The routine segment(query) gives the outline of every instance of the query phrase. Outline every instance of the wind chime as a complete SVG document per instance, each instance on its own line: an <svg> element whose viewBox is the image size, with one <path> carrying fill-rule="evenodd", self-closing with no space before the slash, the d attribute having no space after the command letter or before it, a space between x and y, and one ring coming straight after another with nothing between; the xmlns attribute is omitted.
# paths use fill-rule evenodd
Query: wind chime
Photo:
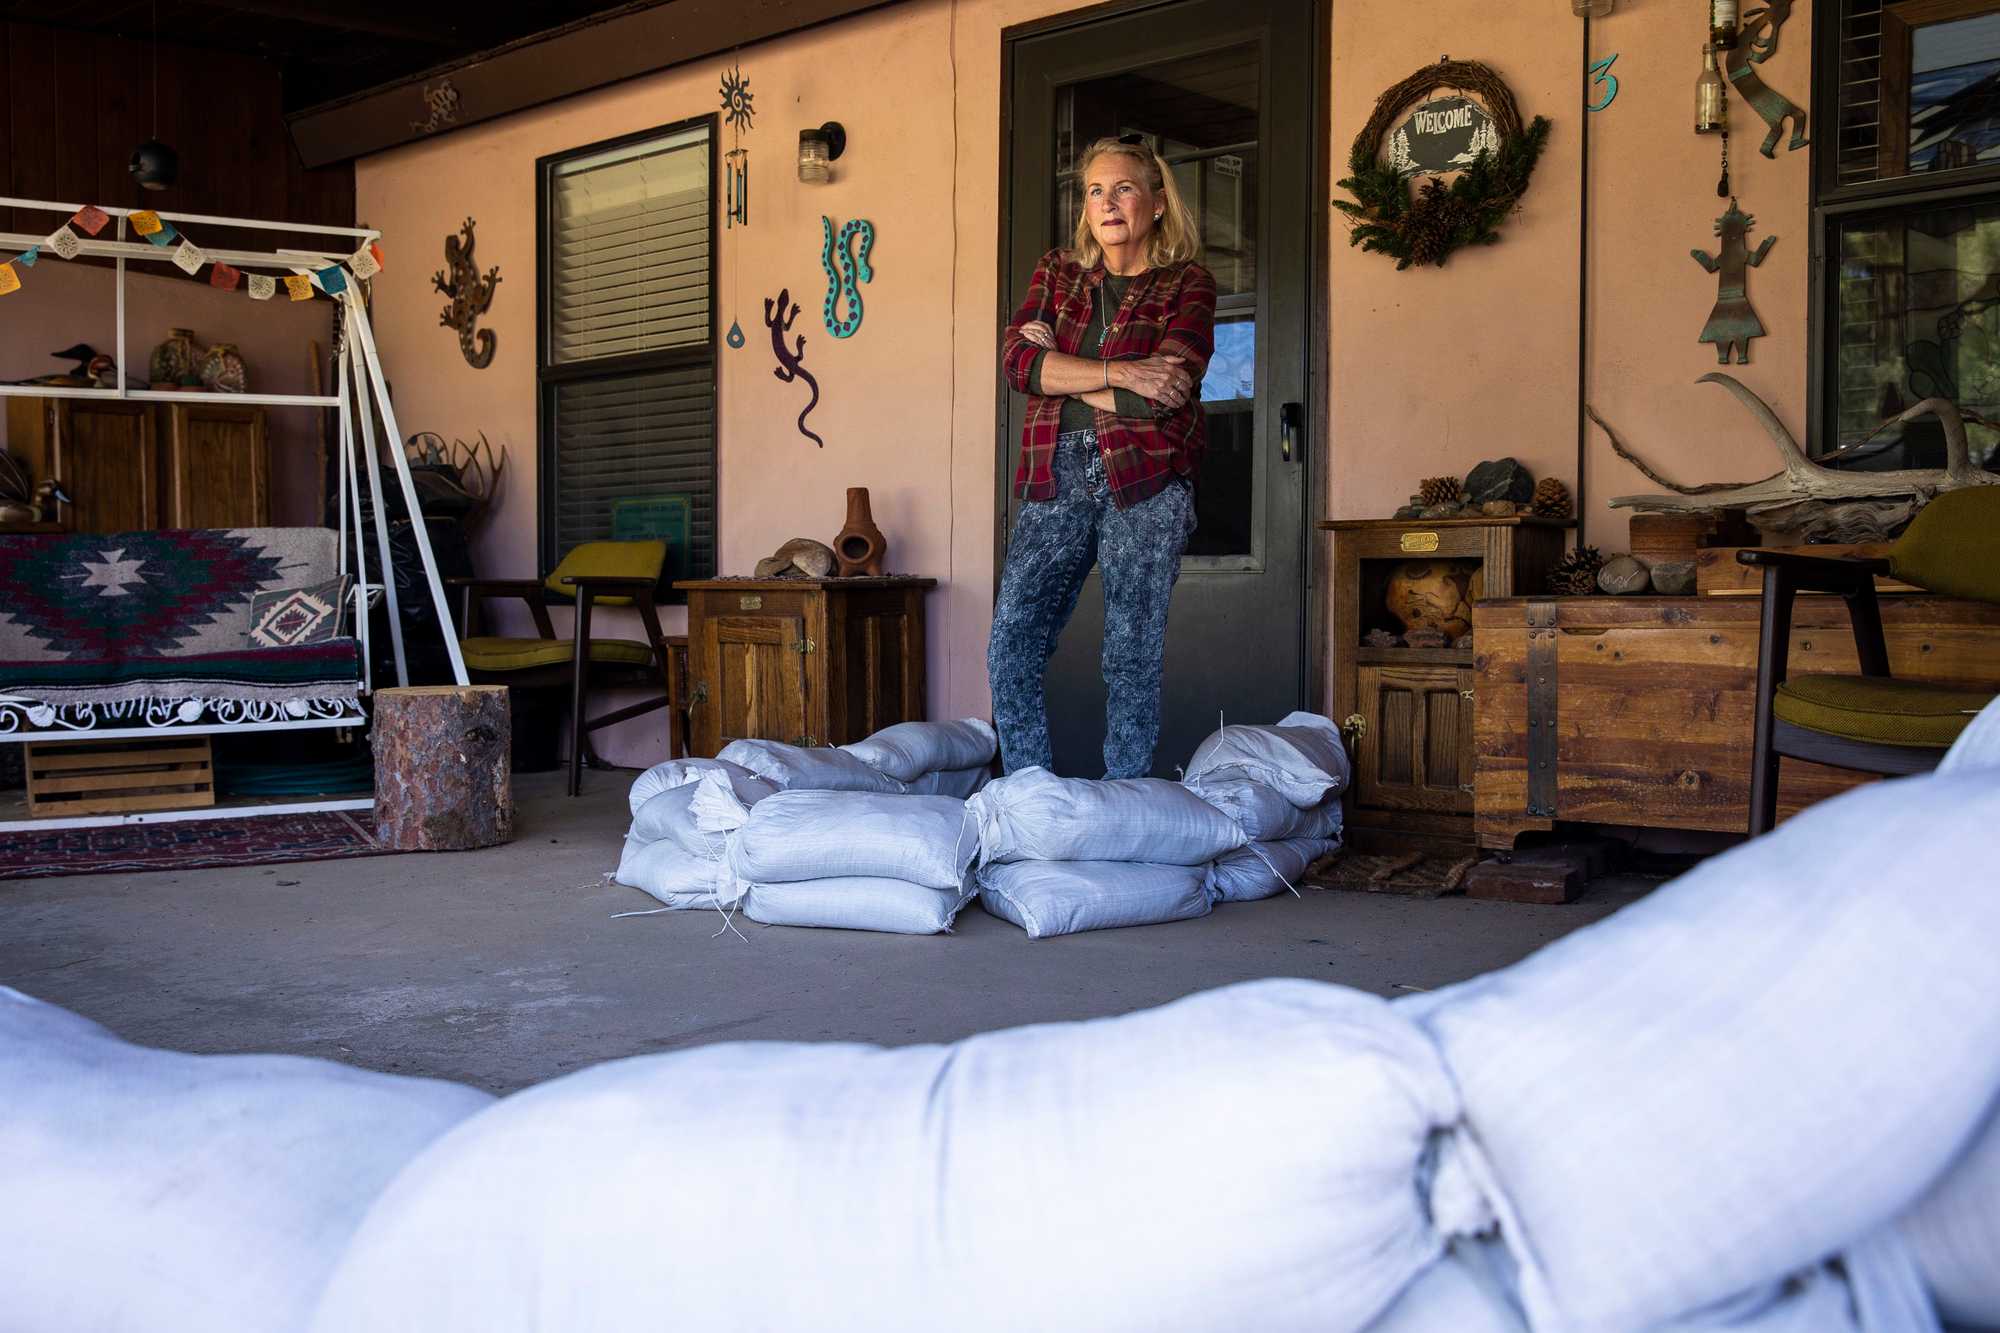
<svg viewBox="0 0 2000 1333"><path fill-rule="evenodd" d="M752 127L753 96L738 66L725 73L720 86L722 108L735 135L734 146L725 156L727 164L727 226L748 225L748 194L747 151L741 145L741 132Z"/></svg>

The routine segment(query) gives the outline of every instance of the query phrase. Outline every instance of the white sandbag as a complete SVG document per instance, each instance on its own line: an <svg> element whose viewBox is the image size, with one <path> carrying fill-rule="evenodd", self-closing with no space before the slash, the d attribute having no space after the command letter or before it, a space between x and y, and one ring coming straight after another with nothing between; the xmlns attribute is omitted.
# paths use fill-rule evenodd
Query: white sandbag
<svg viewBox="0 0 2000 1333"><path fill-rule="evenodd" d="M985 768L997 755L997 736L991 725L981 719L969 718L950 722L905 722L880 730L864 740L840 748L880 772L906 783L913 783L925 775L935 772Z"/></svg>
<svg viewBox="0 0 2000 1333"><path fill-rule="evenodd" d="M748 883L792 882L846 876L891 878L941 889L958 889L977 851L977 831L966 818L964 803L951 798L868 793L795 790L778 793L755 806L738 832L730 839L728 858L733 873Z"/></svg>
<svg viewBox="0 0 2000 1333"><path fill-rule="evenodd" d="M969 883L942 890L889 877L843 876L792 882L749 885L742 910L750 919L769 925L853 929L905 934L934 934L948 932L957 913L973 894Z"/></svg>
<svg viewBox="0 0 2000 1333"><path fill-rule="evenodd" d="M1225 725L1199 745L1182 776L1191 786L1246 777L1277 790L1300 809L1318 805L1328 797L1345 789L1351 777L1351 765L1337 726L1327 717L1307 712L1293 712L1274 726Z"/></svg>
<svg viewBox="0 0 2000 1333"><path fill-rule="evenodd" d="M1356 1333L1441 1249L1412 1180L1430 1128L1455 1116L1450 1083L1428 1043L1378 999L1322 983L1274 979L1231 987L1124 1017L988 1033L948 1046L730 1044L612 1062L516 1094L432 1148L381 1199L342 1261L314 1326L318 1333L654 1329L909 1333L1088 1330L1092 1333ZM1266 1124L1271 1132L1218 1136L1220 1126Z"/></svg>
<svg viewBox="0 0 2000 1333"><path fill-rule="evenodd" d="M698 773L697 780L665 790L646 801L636 812L628 836L645 843L669 837L687 851L713 859L721 857L726 841L720 832L700 828L694 807L703 779L718 784L726 783L744 810L778 791L772 785L744 770L733 772L716 768L713 778Z"/></svg>
<svg viewBox="0 0 2000 1333"><path fill-rule="evenodd" d="M1445 1255L1402 1290L1395 1302L1368 1328L1368 1333L1530 1333L1524 1317L1512 1293L1507 1259L1496 1241L1463 1238L1452 1241Z"/></svg>
<svg viewBox="0 0 2000 1333"><path fill-rule="evenodd" d="M2000 769L2000 698L1996 698L1979 712L1945 754L1936 771L1940 773L1953 773L1978 769Z"/></svg>
<svg viewBox="0 0 2000 1333"><path fill-rule="evenodd" d="M1338 796L1331 796L1316 806L1301 809L1276 789L1246 777L1183 784L1238 823L1252 841L1276 841L1297 838L1337 838L1344 820Z"/></svg>
<svg viewBox="0 0 2000 1333"><path fill-rule="evenodd" d="M927 773L907 784L909 794L946 796L964 800L982 789L991 777L989 767L981 767Z"/></svg>
<svg viewBox="0 0 2000 1333"><path fill-rule="evenodd" d="M1791 1274L1892 1221L1951 1164L1987 1118L2000 1090L2000 1001L1992 987L1992 941L2000 936L2000 898L1987 871L2000 818L2000 785L1984 770L1872 784L1821 804L1508 969L1402 1004L1436 1036L1462 1091L1470 1132L1457 1141L1493 1178L1505 1236L1522 1267L1522 1300L1538 1328L1642 1328Z"/></svg>
<svg viewBox="0 0 2000 1333"><path fill-rule="evenodd" d="M693 853L669 838L646 843L628 836L614 880L642 891L668 907L683 909L730 907L740 899L743 889L730 874L724 859Z"/></svg>
<svg viewBox="0 0 2000 1333"><path fill-rule="evenodd" d="M1253 843L1220 857L1207 868L1206 889L1215 901L1254 901L1296 889L1303 874L1314 862L1340 848L1338 839L1303 838Z"/></svg>
<svg viewBox="0 0 2000 1333"><path fill-rule="evenodd" d="M635 816L645 803L662 792L696 782L706 773L712 771L729 772L740 778L755 777L750 771L735 764L707 758L682 758L655 765L641 773L634 781L628 797L630 809Z"/></svg>
<svg viewBox="0 0 2000 1333"><path fill-rule="evenodd" d="M1149 778L1100 780L1062 778L1039 767L1030 767L993 781L965 803L978 825L981 863L1002 863L1029 860L1124 861L1200 865L1248 841L1247 835L1230 818L1177 782Z"/></svg>
<svg viewBox="0 0 2000 1333"><path fill-rule="evenodd" d="M1179 921L1208 915L1213 901L1206 887L1207 867L1121 861L1024 861L984 866L978 873L981 903L990 913L1023 928L1032 940L1085 931Z"/></svg>
<svg viewBox="0 0 2000 1333"><path fill-rule="evenodd" d="M1910 1249L1941 1316L1949 1323L1977 1329L2000 1329L2000 1112L1990 1115L1972 1145L1948 1166L1943 1176L1897 1221L1895 1230Z"/></svg>
<svg viewBox="0 0 2000 1333"><path fill-rule="evenodd" d="M420 1149L494 1099L480 1091L440 1081L376 1074L317 1059L282 1056L194 1056L134 1046L78 1016L0 986L0 1330L10 1333L86 1330L97 1333L206 1333L228 1329L278 1333L303 1328L339 1255L374 1198Z"/></svg>
<svg viewBox="0 0 2000 1333"><path fill-rule="evenodd" d="M832 747L804 748L767 740L734 740L717 757L747 769L781 790L857 791L899 793L905 791L904 785L842 750Z"/></svg>

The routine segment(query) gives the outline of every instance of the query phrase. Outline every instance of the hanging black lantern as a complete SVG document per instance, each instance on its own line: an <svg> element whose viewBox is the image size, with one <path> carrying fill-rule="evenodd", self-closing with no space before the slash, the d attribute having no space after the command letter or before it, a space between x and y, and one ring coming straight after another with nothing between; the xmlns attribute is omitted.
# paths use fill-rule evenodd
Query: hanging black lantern
<svg viewBox="0 0 2000 1333"><path fill-rule="evenodd" d="M178 169L178 156L173 148L155 139L148 139L135 148L129 161L129 171L136 182L145 189L162 190L176 184Z"/></svg>

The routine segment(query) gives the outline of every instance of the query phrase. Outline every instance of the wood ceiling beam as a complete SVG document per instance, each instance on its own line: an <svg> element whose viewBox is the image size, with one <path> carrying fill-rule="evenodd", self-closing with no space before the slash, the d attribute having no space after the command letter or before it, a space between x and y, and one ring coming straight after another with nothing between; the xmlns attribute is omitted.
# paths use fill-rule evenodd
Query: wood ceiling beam
<svg viewBox="0 0 2000 1333"><path fill-rule="evenodd" d="M397 14L374 13L315 0L200 0L206 8L291 22L336 31L388 38L446 48L462 39L463 33L459 25L422 18L425 6L409 6Z"/></svg>
<svg viewBox="0 0 2000 1333"><path fill-rule="evenodd" d="M453 130L894 2L885 0L651 0L590 18L286 117L295 145L308 168L354 158ZM458 95L454 120L431 133L418 128L431 118L424 90L447 78Z"/></svg>

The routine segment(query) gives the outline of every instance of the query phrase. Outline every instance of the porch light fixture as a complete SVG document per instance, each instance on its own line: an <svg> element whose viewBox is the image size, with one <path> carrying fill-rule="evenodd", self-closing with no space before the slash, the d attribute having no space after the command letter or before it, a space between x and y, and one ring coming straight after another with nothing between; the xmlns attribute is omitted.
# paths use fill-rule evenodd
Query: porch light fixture
<svg viewBox="0 0 2000 1333"><path fill-rule="evenodd" d="M797 172L798 180L806 184L826 184L831 178L830 163L842 155L845 145L845 131L839 122L828 122L815 129L800 130Z"/></svg>
<svg viewBox="0 0 2000 1333"><path fill-rule="evenodd" d="M157 0L152 6L152 96L153 108L152 125L153 135L135 147L127 168L136 183L146 190L164 190L176 184L178 170L178 158L175 150L157 138L158 120L158 51Z"/></svg>

